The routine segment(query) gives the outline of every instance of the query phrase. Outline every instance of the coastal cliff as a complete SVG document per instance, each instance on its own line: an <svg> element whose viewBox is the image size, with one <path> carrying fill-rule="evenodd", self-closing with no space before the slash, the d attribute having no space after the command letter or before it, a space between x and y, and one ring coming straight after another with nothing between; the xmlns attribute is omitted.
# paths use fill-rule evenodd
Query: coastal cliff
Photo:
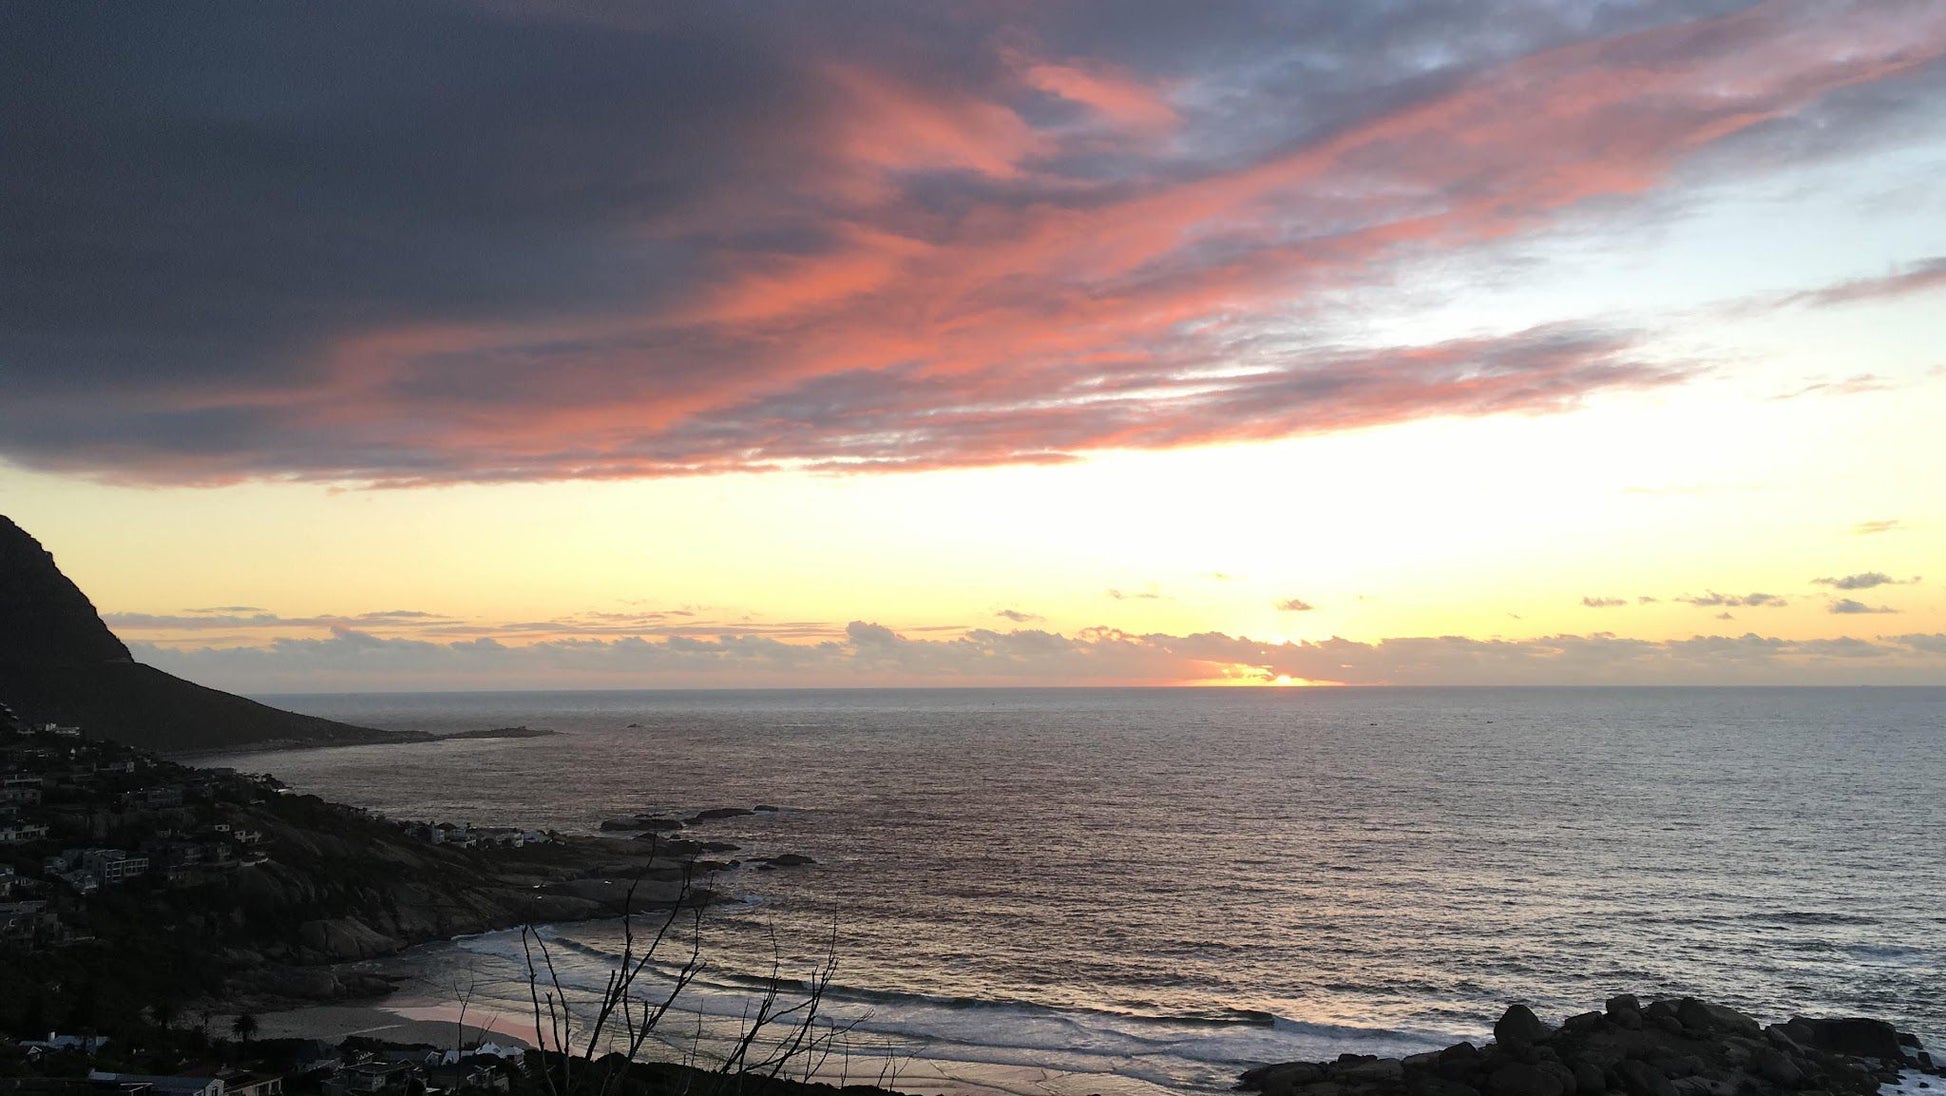
<svg viewBox="0 0 1946 1096"><path fill-rule="evenodd" d="M159 1004L216 998L260 1003L282 1000L325 1000L385 993L390 984L367 975L341 975L330 964L390 955L416 944L536 922L569 921L716 901L707 877L734 865L697 857L734 846L668 838L638 840L481 830L457 844L439 827L395 822L312 796L292 795L272 778L184 766L109 743L11 726L0 709L0 744L15 784L36 790L31 824L42 836L0 844L0 875L23 904L0 941L0 1028L38 1027L33 1018L68 1017L99 1030L113 1029Z"/></svg>
<svg viewBox="0 0 1946 1096"><path fill-rule="evenodd" d="M126 645L109 630L86 595L60 571L51 554L15 523L0 515L0 698L31 722L74 725L130 745L167 752L231 750L303 745L331 745L418 740L429 736L355 726L283 710L189 682L134 660Z"/></svg>

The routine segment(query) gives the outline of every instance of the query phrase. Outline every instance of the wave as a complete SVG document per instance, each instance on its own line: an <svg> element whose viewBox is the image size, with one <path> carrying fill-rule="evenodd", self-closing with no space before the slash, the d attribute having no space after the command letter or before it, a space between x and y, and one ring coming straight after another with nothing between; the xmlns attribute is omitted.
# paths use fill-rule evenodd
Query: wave
<svg viewBox="0 0 1946 1096"><path fill-rule="evenodd" d="M1833 912L1813 911L1791 911L1775 912L1765 911L1743 915L1742 920L1789 925L1837 926L1876 926L1882 922L1874 917Z"/></svg>
<svg viewBox="0 0 1946 1096"><path fill-rule="evenodd" d="M1200 1009L1059 1006L1001 996L953 995L884 989L838 983L827 986L820 1014L860 1037L924 1056L1003 1065L1148 1075L1159 1083L1180 1083L1190 1070L1206 1076L1233 1070L1237 1063L1333 1057L1350 1046L1370 1053L1399 1054L1439 1048L1452 1041L1451 1033L1297 1019L1243 1006ZM676 1008L686 1014L734 1023L746 1015L749 1001L774 985L768 973L706 968L691 984ZM542 929L564 987L599 994L620 953L567 937L557 928ZM504 994L516 1008L524 991L524 955L516 932L459 941L466 954L502 958L520 971ZM679 965L650 963L643 976L657 989L666 989ZM787 1002L809 990L804 980L784 977L774 983Z"/></svg>

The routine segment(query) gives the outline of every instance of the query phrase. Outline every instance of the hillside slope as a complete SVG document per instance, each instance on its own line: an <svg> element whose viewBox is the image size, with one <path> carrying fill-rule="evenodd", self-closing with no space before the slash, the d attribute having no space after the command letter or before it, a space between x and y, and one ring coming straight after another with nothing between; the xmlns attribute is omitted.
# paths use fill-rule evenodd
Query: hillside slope
<svg viewBox="0 0 1946 1096"><path fill-rule="evenodd" d="M285 745L328 745L415 740L425 735L360 727L285 711L195 684L134 661L127 647L108 629L85 594L60 571L50 553L10 519L0 515L0 699L30 721L77 725L94 735L153 750L172 751L243 749Z"/></svg>

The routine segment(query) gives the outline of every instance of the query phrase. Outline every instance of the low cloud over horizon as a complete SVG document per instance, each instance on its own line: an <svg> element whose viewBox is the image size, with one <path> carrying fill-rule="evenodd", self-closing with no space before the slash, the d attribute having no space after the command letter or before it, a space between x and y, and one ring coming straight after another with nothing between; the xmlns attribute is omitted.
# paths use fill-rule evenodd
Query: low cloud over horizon
<svg viewBox="0 0 1946 1096"><path fill-rule="evenodd" d="M1918 577L1905 580L1895 579L1881 572L1869 572L1837 577L1825 577L1814 579L1814 584L1829 586L1836 589L1848 591L1870 589L1886 585L1904 585L1915 584L1920 581Z"/></svg>
<svg viewBox="0 0 1946 1096"><path fill-rule="evenodd" d="M1135 634L1101 626L1066 635L1037 629L973 630L947 638L916 638L870 622L852 621L836 637L793 643L768 635L574 637L512 645L488 636L454 641L383 637L339 624L319 638L278 638L262 645L177 647L139 641L128 644L138 659L204 684L246 693L539 688L1091 685L1178 683L1272 683L1281 678L1340 685L1935 685L1946 672L1946 634L1791 640L1746 633L1650 642L1603 633L1514 639L1423 636L1360 642L1342 638L1274 643L1221 633Z"/></svg>

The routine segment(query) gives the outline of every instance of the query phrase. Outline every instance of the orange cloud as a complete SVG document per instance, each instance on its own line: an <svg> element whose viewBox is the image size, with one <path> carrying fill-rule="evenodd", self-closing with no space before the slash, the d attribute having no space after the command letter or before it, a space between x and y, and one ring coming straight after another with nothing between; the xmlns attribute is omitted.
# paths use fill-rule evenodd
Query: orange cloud
<svg viewBox="0 0 1946 1096"><path fill-rule="evenodd" d="M1028 65L1021 74L1028 86L1088 107L1120 126L1137 132L1160 132L1175 128L1182 120L1158 90L1125 73L1108 66L1083 61L1064 64L1042 63Z"/></svg>
<svg viewBox="0 0 1946 1096"><path fill-rule="evenodd" d="M1946 6L1891 0L1863 5L1762 4L1730 14L1572 42L1433 82L1417 96L1268 138L1195 130L1193 77L1139 71L1103 57L1032 58L982 37L939 73L837 45L788 61L775 98L698 121L680 151L616 146L642 119L626 113L581 153L594 167L538 160L498 192L484 181L438 197L457 205L451 258L346 299L274 298L288 327L234 335L270 307L251 298L232 315L194 298L214 319L182 339L183 308L110 348L61 346L64 361L130 360L119 402L54 370L0 411L0 448L25 464L162 480L292 477L391 483L660 475L797 465L859 470L1066 460L1089 450L1263 439L1425 417L1561 410L1596 392L1679 382L1696 364L1654 359L1632 333L1571 321L1425 346L1341 345L1310 330L1335 302L1472 247L1557 227L1575 206L1660 188L1697 153L1860 85L1908 75L1946 55ZM1036 113L1036 94L1075 104L1140 140L1115 141ZM1880 284L1842 288L1822 303L1935 285L1930 264ZM517 134L510 155L576 128L580 115ZM465 252L483 238L533 266L502 270ZM265 294L304 272L295 262L271 268ZM576 221L599 197L610 220Z"/></svg>

